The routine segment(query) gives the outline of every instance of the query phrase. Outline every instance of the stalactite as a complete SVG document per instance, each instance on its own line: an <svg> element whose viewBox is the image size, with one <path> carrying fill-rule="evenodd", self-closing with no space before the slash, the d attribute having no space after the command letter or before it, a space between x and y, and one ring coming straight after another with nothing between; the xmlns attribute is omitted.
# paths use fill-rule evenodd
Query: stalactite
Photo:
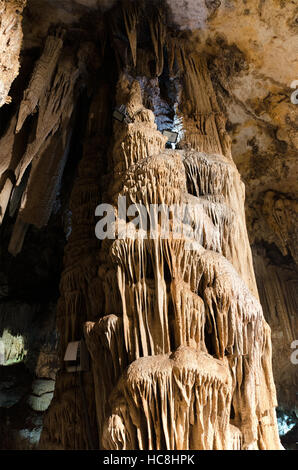
<svg viewBox="0 0 298 470"><path fill-rule="evenodd" d="M23 195L23 197L19 212L22 219L29 224L32 224L39 228L43 227L48 223L59 187L68 155L69 145L68 126L63 129L64 133L57 132L51 139L49 144L42 146L39 152L39 158L33 160L28 183ZM45 189L44 181L48 181L48 185Z"/></svg>
<svg viewBox="0 0 298 470"><path fill-rule="evenodd" d="M225 129L226 119L219 109L208 71L206 59L191 50L187 41L175 38L169 38L167 43L169 58L169 66L172 73L175 63L183 82L183 89L179 109L183 116L185 132L180 146L189 147L194 150L211 154L216 154L223 155L231 160L231 141Z"/></svg>
<svg viewBox="0 0 298 470"><path fill-rule="evenodd" d="M17 188L22 184L26 170L31 165L30 175L23 193L18 215L18 226L13 232L8 250L14 255L18 254L21 249L25 234L25 227L32 224L39 228L46 225L50 217L68 154L68 146L70 135L70 124L74 106L74 92L79 73L74 57L65 50L63 55L58 61L63 42L59 36L49 36L46 42L45 49L33 72L29 86L24 95L24 99L20 106L16 131L20 130L27 116L33 112L38 104L38 114L35 134L33 139L28 144L19 161L12 162L12 152L7 165L14 166L11 171L15 180L10 188L5 187L1 194L4 215L11 192L15 183ZM9 145L9 131L15 122L14 117L5 138ZM21 225L24 233L20 236ZM12 151L10 146L9 156Z"/></svg>
<svg viewBox="0 0 298 470"><path fill-rule="evenodd" d="M14 185L15 180L13 172L7 171L2 176L3 183L1 185L2 187L0 199L1 203L0 208L0 223L2 223L4 218L9 201Z"/></svg>
<svg viewBox="0 0 298 470"><path fill-rule="evenodd" d="M155 14L152 18L149 24L152 42L154 49L156 61L156 75L159 76L162 74L164 66L164 48L166 40L166 35L167 31L166 30L164 12L160 9L157 8Z"/></svg>
<svg viewBox="0 0 298 470"><path fill-rule="evenodd" d="M24 93L24 97L19 107L17 114L12 117L10 124L0 143L0 151L3 156L0 174L5 178L5 171L9 170L14 180L12 185L7 182L5 186L0 193L0 201L2 212L2 220L5 214L11 193L15 185L20 186L25 171L33 160L33 168L30 176L28 189L25 193L22 206L22 219L29 224L34 224L38 227L46 225L52 208L53 200L57 191L57 184L63 168L63 159L64 151L57 148L60 139L60 147L66 148L66 136L68 123L73 105L73 90L75 78L71 69L66 60L61 59L58 72L56 68L63 44L61 37L62 32L58 29L56 35L49 35L46 40L44 51L34 68L28 88ZM38 105L38 114L36 135L28 145L25 153L18 158L14 153L15 133L20 132L27 117L35 111ZM49 181L47 194L44 194L44 181ZM66 94L63 90L65 83L70 81L70 85ZM58 128L62 137L55 133ZM60 99L61 102L60 112L58 105ZM53 139L47 137L53 134ZM60 127L60 118L62 122Z"/></svg>
<svg viewBox="0 0 298 470"><path fill-rule="evenodd" d="M126 32L129 42L134 66L136 66L137 54L137 28L138 14L136 6L133 2L124 2L122 6L122 10L125 28Z"/></svg>
<svg viewBox="0 0 298 470"><path fill-rule="evenodd" d="M67 55L65 50L65 53L59 62L54 80L47 92L43 94L40 100L38 117L35 140L29 144L23 157L16 170L17 182L19 183L27 167L38 153L45 143L48 136L55 133L59 128L61 122L70 117L73 109L73 93L75 84L78 77L78 70L72 57Z"/></svg>
<svg viewBox="0 0 298 470"><path fill-rule="evenodd" d="M43 96L46 93L47 89L50 85L63 45L63 41L61 37L62 33L58 28L55 35L49 35L46 40L43 52L35 67L27 89L25 90L23 99L19 107L18 118L16 126L16 132L20 131L27 117L35 111Z"/></svg>
<svg viewBox="0 0 298 470"><path fill-rule="evenodd" d="M14 131L16 123L16 116L13 116L5 133L1 138L0 143L0 174L3 175L3 173L9 169L12 157L12 153L14 141Z"/></svg>
<svg viewBox="0 0 298 470"><path fill-rule="evenodd" d="M16 256L21 251L23 244L25 236L29 227L27 223L26 223L18 216L13 229L8 248L8 251L14 256Z"/></svg>

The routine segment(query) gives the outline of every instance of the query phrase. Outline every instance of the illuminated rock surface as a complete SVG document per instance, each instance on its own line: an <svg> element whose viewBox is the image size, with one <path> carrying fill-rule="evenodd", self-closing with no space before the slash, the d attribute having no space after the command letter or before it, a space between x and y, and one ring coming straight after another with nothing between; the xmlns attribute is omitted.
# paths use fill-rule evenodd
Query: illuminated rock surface
<svg viewBox="0 0 298 470"><path fill-rule="evenodd" d="M11 13L14 34L6 44L0 63L12 54L15 61L9 74L0 68L0 83L4 82L2 105L12 96L12 103L1 107L0 150L0 216L3 238L0 296L4 301L2 331L12 363L22 361L33 376L21 398L33 409L31 430L20 425L20 438L31 447L38 443L41 424L35 416L48 407L52 390L39 392L39 380L51 383L56 378L54 397L44 419L40 447L48 449L275 449L280 447L275 410L277 403L271 363L271 326L273 345L273 369L280 408L291 416L295 409L295 365L289 360L296 335L297 228L295 155L297 151L297 107L290 102L293 65L298 61L293 46L297 13L294 3L270 0L268 8L251 0L244 4L230 0L186 2L182 13L177 0L166 0L162 8L147 2L64 1L28 0L22 25L24 34L20 74L17 78L21 40L21 13L25 2L0 2L0 13L6 21L7 4L18 3L19 8ZM119 226L123 239L98 241L94 232L96 223L95 208L101 202L112 204L117 213L118 196L126 197L127 205L141 203L149 214L150 204L189 205L189 219L183 221L184 235L176 240L173 224L167 237L161 238L158 226L153 239L143 239L144 229L133 239L133 225L123 218ZM62 362L67 343L84 337L90 354L91 370L78 375L67 373ZM32 304L23 318L9 313L11 299ZM128 123L112 122L112 109L125 103L130 118ZM166 146L164 128L179 132L177 148ZM60 368L56 377L58 336ZM57 336L52 325L56 314Z"/></svg>

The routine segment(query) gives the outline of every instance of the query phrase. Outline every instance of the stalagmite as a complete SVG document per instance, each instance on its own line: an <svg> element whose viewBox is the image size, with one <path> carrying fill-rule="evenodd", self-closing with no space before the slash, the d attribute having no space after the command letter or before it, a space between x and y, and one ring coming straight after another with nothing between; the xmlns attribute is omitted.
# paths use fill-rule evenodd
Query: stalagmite
<svg viewBox="0 0 298 470"><path fill-rule="evenodd" d="M270 328L265 321L258 297L245 221L244 204L244 186L231 156L231 143L225 129L225 119L216 101L205 58L191 52L191 44L165 29L162 13L153 25L151 16L147 21L142 8L135 5L117 10L118 40L126 30L123 47L129 42L133 61L120 71L115 94L115 106L125 106L126 121L114 121L113 136L109 146L108 186L102 199L113 206L117 218L110 232L115 229L116 239L107 238L99 242L92 236L91 209L95 210L98 194L99 162L91 151L91 143L98 145L98 152L107 151L107 142L98 144L104 137L107 115L103 112L96 113L96 105L103 111L107 98L99 87L91 107L89 125L94 132L89 130L83 156L72 195L73 226L65 253L65 268L61 278L58 320L62 351L68 342L81 338L83 331L92 362L92 371L85 372L85 379L92 391L88 396L89 414L97 418L92 423L94 436L100 449L118 450L123 449L192 449L280 449L275 413L276 399L271 366ZM183 134L176 148L165 148L167 140L158 127L153 109L147 109L148 78L138 72L146 69L144 48L138 42L140 29L145 21L150 31L156 66L152 76L160 75L167 57L167 73L179 83L174 111L183 124ZM41 443L42 447L71 448L74 430L71 389L74 380L63 368L57 381L55 396L46 418ZM75 448L88 448L83 417L79 416L80 427ZM131 220L137 207L142 207L142 222L138 225ZM123 214L117 204L124 197L130 212ZM169 207L174 211L168 221L162 218ZM160 213L152 212L152 204L158 205Z"/></svg>
<svg viewBox="0 0 298 470"><path fill-rule="evenodd" d="M98 318L98 312L106 307L99 304L99 300L102 296L102 287L98 273L100 261L97 256L99 242L94 236L94 209L98 202L98 182L101 170L101 162L97 155L105 152L109 124L108 117L104 111L107 106L109 95L109 86L103 81L98 83L98 89L94 96L89 119L83 157L78 170L78 177L71 196L72 228L68 244L65 251L64 260L65 266L60 285L61 295L57 309L57 319L58 327L62 334L60 338L62 351L64 351L69 341L83 336L83 332L80 327L88 320L95 323L87 325L86 335L94 324L95 331L90 336L96 340L96 322ZM75 403L74 392L78 385L73 375L62 370L56 381L56 389L49 414L45 419L43 433L41 440L41 447L71 449L75 448L86 449L91 448L86 435L86 422L82 412L82 402L79 394ZM104 405L95 393L98 383L99 377L93 380L92 371L84 372L84 382L86 389L87 404L92 436L94 441L98 440L97 433L96 416L100 416L100 411ZM110 343L104 332L104 325L108 325L112 334L112 325L116 323L111 318L110 325L106 321L99 329L101 333L100 337L107 341L106 348L110 344L115 345L114 340ZM110 374L108 370L103 376L110 383ZM90 227L90 213L93 221ZM112 292L109 284L107 292ZM95 414L95 401L97 405L97 411ZM105 352L110 359L109 351ZM88 345L92 351L89 339ZM111 309L115 305L111 302Z"/></svg>

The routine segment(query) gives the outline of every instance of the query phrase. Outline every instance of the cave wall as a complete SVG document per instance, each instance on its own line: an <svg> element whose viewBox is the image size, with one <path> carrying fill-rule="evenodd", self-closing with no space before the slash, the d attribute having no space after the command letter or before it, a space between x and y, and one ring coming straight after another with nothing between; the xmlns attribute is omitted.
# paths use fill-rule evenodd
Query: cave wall
<svg viewBox="0 0 298 470"><path fill-rule="evenodd" d="M2 260L3 296L1 301L3 330L9 329L24 337L29 345L14 353L30 372L28 386L16 403L30 395L33 381L44 378L52 380L57 368L57 341L52 319L57 316L58 330L64 315L61 305L64 301L73 309L83 309L88 320L96 319L100 306L97 302L99 289L94 273L101 260L94 263L96 248L91 248L95 222L90 213L102 197L105 180L101 175L111 170L104 136L111 135L111 129L102 131L102 116L115 103L102 104L101 88L113 96L108 84L115 86L116 64L123 66L122 60L135 61L133 35L125 39L117 34L117 24L107 36L102 15L108 9L104 2L59 2L45 1L41 9L39 0L29 0L23 19L24 40L20 60L22 66L19 77L13 82L18 73L19 53L22 40L20 25L23 2L16 2L14 34L12 40L14 62L8 75L4 75L3 104L11 100L7 98L11 86L12 104L1 107L1 180ZM265 317L272 329L273 353L273 368L280 406L289 414L296 412L295 379L295 365L290 362L291 346L297 331L296 311L297 295L294 287L297 280L296 227L296 203L297 107L290 101L293 64L297 60L293 45L297 14L295 2L272 1L268 2L236 2L230 1L186 3L184 16L178 15L177 2L168 2L167 21L175 30L179 29L179 41L188 40L198 52L206 57L219 108L226 114L233 158L246 186L246 216L260 298ZM62 269L62 251L71 230L71 241L64 255L64 267L72 264L68 259L83 240L89 255L78 252L79 262L77 269L85 273L88 290L67 288L56 308L59 280ZM139 75L152 74L152 61L158 73L163 66L163 55L158 45L165 32L157 29L155 33L156 40L147 59L137 71ZM151 108L161 123L168 112L166 103L148 93ZM32 343L31 321L37 318L37 329L43 324L43 315L45 319L44 335L51 338ZM68 340L76 337L78 325L74 323L63 329L65 336L60 341L60 357ZM74 221L83 218L87 213L89 229L80 236L76 234ZM39 356L44 363L54 361L49 373L40 372L35 363ZM24 313L24 323L9 319L18 309ZM102 76L102 60L111 68L111 77ZM96 109L91 109L82 126L78 122L81 116L87 113L91 102ZM25 265L30 279L23 284L22 273ZM73 387L70 377L65 377L64 384L66 390ZM36 243L45 245L39 252L32 254ZM93 377L86 378L86 387L93 388ZM8 53L1 56L1 60L13 52L7 41ZM83 195L88 186L88 205ZM50 294L46 295L48 284L53 284ZM2 13L5 17L8 2L2 2L5 8ZM83 304L86 297L90 298L90 305ZM21 352L28 347L29 357ZM116 49L120 52L111 60ZM115 313L111 304L109 313Z"/></svg>

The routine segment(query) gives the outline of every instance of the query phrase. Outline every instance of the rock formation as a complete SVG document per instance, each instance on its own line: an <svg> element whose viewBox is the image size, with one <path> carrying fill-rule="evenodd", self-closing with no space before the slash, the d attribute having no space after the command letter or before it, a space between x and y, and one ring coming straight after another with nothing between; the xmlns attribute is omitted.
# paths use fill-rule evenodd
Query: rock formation
<svg viewBox="0 0 298 470"><path fill-rule="evenodd" d="M74 225L67 249L66 268L61 280L62 303L59 307L59 326L64 346L79 335L84 322L86 342L91 355L93 383L89 373L84 374L88 391L88 414L96 406L98 448L111 449L276 449L280 447L274 410L277 403L271 368L271 350L270 329L265 321L258 298L244 216L244 188L231 157L230 141L225 131L225 120L217 105L204 58L190 53L187 43L170 36L167 40L170 73L181 85L177 104L186 130L178 149L165 149L166 139L157 128L154 113L143 105L146 95L159 92L149 87L145 76L134 79L131 74L138 65L137 31L136 27L139 10L126 6L123 19L130 48L131 62L130 72L121 72L116 91L116 106L125 105L129 118L127 122L115 122L113 142L110 147L112 162L112 176L105 197L116 208L118 197L126 197L127 204L143 205L151 227L134 230L134 224L118 213L116 240L104 239L99 254L100 265L96 272L96 258L82 254L91 242L84 228L84 217L88 215L93 192L93 179L89 179L90 139L82 161L80 173L72 195ZM57 381L55 396L46 418L41 444L44 448L89 448L82 407L74 407L73 377L62 371ZM161 221L150 214L151 204L158 204L165 210L172 205L188 204L190 214L189 220L173 218L167 237L161 235ZM163 47L166 35L161 32L164 25L160 19L161 24L151 29L156 63L156 74L161 74ZM179 237L175 236L177 220L190 227ZM101 313L95 299L99 292L103 297ZM75 437L74 424L77 411L80 430ZM77 262L72 253L76 245ZM99 290L90 291L99 283ZM147 65L141 60L140 69Z"/></svg>
<svg viewBox="0 0 298 470"><path fill-rule="evenodd" d="M11 93L15 97L0 133L0 220L10 254L18 261L34 233L50 228L55 214L62 218L67 240L56 313L60 362L53 399L45 414L40 449L210 449L281 449L275 411L277 402L272 370L271 333L283 357L282 370L274 364L274 376L287 385L287 394L278 383L283 408L294 409L295 370L286 359L289 343L295 340L295 295L293 278L285 266L268 267L267 248L258 246L260 239L277 246L284 257L290 256L297 261L295 203L292 191L285 193L273 185L248 194L249 208L245 211L245 189L235 162L248 173L239 156L245 133L245 123L235 124L234 90L238 69L251 78L240 50L215 35L223 29L220 21L224 12L230 25L242 13L217 2L196 2L196 15L190 21L188 0L183 15L177 15L177 2L118 1L107 11L105 2L62 1L60 7L61 21L48 21L37 6L39 0L32 0L28 7L32 18L38 18L35 37L29 30L30 20L25 22L25 50L34 50L35 58L24 59L26 78ZM46 365L54 353L42 349L27 403L36 412L46 410L53 394L53 370ZM90 355L90 371L67 373L63 359L68 343L84 338ZM95 236L99 213L95 208L101 203L110 204L116 217L109 229L113 236L100 241ZM19 361L24 361L27 346L5 333ZM15 25L21 47L20 14L25 2L2 2L6 10L8 4L17 3ZM114 108L125 110L126 118L122 123L111 119ZM63 178L72 178L71 197L63 195ZM169 145L164 130L178 132L177 145ZM48 18L56 18L53 4L44 2ZM252 255L246 224L247 213L251 240L257 244ZM276 108L271 99L266 111L276 119ZM248 181L249 190L255 188L255 177ZM9 83L2 102L8 102ZM257 152L257 143L251 137L250 144ZM80 160L76 168L74 158L77 152ZM265 16L261 4L257 14ZM249 110L250 119L258 113ZM249 47L243 39L243 51Z"/></svg>
<svg viewBox="0 0 298 470"><path fill-rule="evenodd" d="M6 103L10 103L11 98L8 94L12 83L18 74L19 70L19 56L21 48L23 35L21 23L22 21L22 12L26 4L26 0L1 0L0 5L0 16L1 20L0 29L0 49L1 53L0 64L0 107Z"/></svg>

